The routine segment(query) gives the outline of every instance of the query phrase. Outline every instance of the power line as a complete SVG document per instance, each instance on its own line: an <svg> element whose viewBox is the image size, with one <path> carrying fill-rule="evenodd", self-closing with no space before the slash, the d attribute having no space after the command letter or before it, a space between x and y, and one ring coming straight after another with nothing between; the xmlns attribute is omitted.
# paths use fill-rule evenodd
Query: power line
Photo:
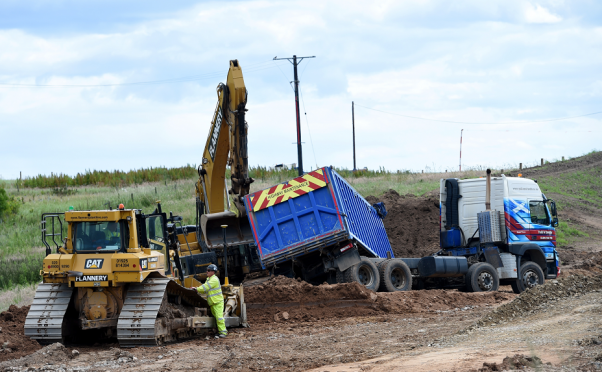
<svg viewBox="0 0 602 372"><path fill-rule="evenodd" d="M313 144L313 140L311 134L309 126L308 121L306 110L302 93L302 92L301 88L299 91L303 105L305 118L306 120L306 124L310 140L310 143L312 148L312 152L314 157L314 161L316 165L316 168L319 168L317 161L317 159L315 153L315 149Z"/></svg>
<svg viewBox="0 0 602 372"><path fill-rule="evenodd" d="M359 106L363 108L384 113L391 115L403 117L428 121L438 122L459 124L472 125L501 125L514 124L537 123L557 121L590 116L602 113L602 111L596 112L580 115L575 116L540 120L515 121L511 122L471 122L453 121L434 119L418 117L406 115L398 114L376 109L357 104L354 105Z"/></svg>
<svg viewBox="0 0 602 372"><path fill-rule="evenodd" d="M287 82L289 82L289 85L294 92L294 89L292 85L293 82L288 80L290 79L287 77L280 67L276 64L276 65L282 74L285 78ZM274 63L277 63L275 61L274 59Z"/></svg>
<svg viewBox="0 0 602 372"><path fill-rule="evenodd" d="M296 116L297 138L298 164L298 172L299 176L303 176L303 163L302 150L301 131L300 126L299 103L299 99L298 88L299 82L298 75L298 71L297 67L304 59L308 59L315 58L315 56L298 57L294 54L293 57L278 58L276 55L273 60L287 60L293 65L294 75L294 84L295 104Z"/></svg>
<svg viewBox="0 0 602 372"><path fill-rule="evenodd" d="M126 83L104 84L24 84L0 83L0 87L23 87L27 88L38 87L61 87L59 88L68 87L74 87L78 88L91 87L107 87L126 86L149 85L189 82L215 79L224 75L228 70L222 70L203 74L175 78L151 81L147 81ZM273 68L273 66L267 65L272 61L259 62L261 63L250 64L248 69L245 70L245 73L261 71L262 70Z"/></svg>

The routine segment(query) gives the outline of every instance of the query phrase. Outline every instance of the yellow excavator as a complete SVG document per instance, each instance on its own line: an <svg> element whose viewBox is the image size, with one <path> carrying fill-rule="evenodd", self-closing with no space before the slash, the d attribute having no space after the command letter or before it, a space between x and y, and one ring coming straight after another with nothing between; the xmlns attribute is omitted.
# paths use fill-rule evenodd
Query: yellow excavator
<svg viewBox="0 0 602 372"><path fill-rule="evenodd" d="M224 279L239 283L251 272L262 272L262 266L256 250L253 246L255 243L242 198L249 193L253 178L249 177L247 139L248 127L245 118L248 95L238 60L231 60L226 84L219 84L217 88L218 101L214 113L198 173L199 177L195 187L196 195L196 225L177 227L177 237L181 246L180 253L181 265L185 275L203 279L210 257L217 256L219 271L229 274ZM227 166L230 170L230 178L227 178Z"/></svg>
<svg viewBox="0 0 602 372"><path fill-rule="evenodd" d="M207 298L188 288L199 285L206 277L206 266L217 263L225 301L224 312L227 327L247 326L243 289L229 284L229 278L239 279L252 270L257 271L261 266L256 250L247 248L254 242L242 200L253 180L248 176L247 131L245 117L247 94L238 60L232 60L226 82L217 86L218 101L204 152L196 189L197 224L183 227L180 217L162 213L160 202L153 213L146 215L141 210L125 209L121 204L118 210L88 211L69 211L62 213L47 213L42 215L42 237L47 253L41 272L43 283L39 285L25 323L25 334L42 343L64 342L71 338L77 340L83 337L117 337L121 346L128 347L157 345L205 333L215 327L215 319L208 315ZM231 168L230 189L225 178L227 165ZM51 244L57 249L52 253ZM228 263L232 271L228 275Z"/></svg>

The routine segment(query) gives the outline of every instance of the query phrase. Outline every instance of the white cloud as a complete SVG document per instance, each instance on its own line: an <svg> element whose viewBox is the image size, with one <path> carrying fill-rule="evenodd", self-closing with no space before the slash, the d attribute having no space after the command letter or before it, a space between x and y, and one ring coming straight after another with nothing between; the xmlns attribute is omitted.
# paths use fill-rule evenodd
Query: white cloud
<svg viewBox="0 0 602 372"><path fill-rule="evenodd" d="M410 116L465 122L500 122L568 116L597 111L601 96L602 28L568 16L561 6L548 2L532 5L516 1L485 2L459 1L382 2L366 9L365 2L328 2L307 0L280 2L257 1L204 3L168 18L127 25L111 32L79 32L49 37L21 30L0 30L0 82L60 84L105 84L152 80L222 71L199 82L128 87L86 88L0 88L0 136L19 139L0 146L0 173L7 179L22 170L27 175L54 172L76 173L85 169L125 169L162 165L175 166L199 161L216 101L215 86L225 79L228 59L239 58L249 93L248 111L250 164L296 163L294 99L289 83L293 79L289 63L283 61L280 72L271 60L272 56L314 55L318 58L301 64L302 91L313 142L308 135L304 116L302 124L305 165L319 164L352 167L351 142L351 102L385 111ZM600 146L602 132L582 133L599 125L599 116L566 122L528 125L478 126L431 122L380 113L356 106L356 135L358 166L419 170L426 165L447 168L456 167L460 129L464 128L464 165L524 163L544 157L574 156ZM524 26L524 21L552 23L545 27ZM113 150L125 146L129 152L125 158L120 151L99 151L108 147ZM46 151L54 146L76 154L70 157L61 151Z"/></svg>
<svg viewBox="0 0 602 372"><path fill-rule="evenodd" d="M543 7L538 4L534 4L526 3L524 13L525 18L528 23L554 23L562 21L562 17L553 14L547 9Z"/></svg>

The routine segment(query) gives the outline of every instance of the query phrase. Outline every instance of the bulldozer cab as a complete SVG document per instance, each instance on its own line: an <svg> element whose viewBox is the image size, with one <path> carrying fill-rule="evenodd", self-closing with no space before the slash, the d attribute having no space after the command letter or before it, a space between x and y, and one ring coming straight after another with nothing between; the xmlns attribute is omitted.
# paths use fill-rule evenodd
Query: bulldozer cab
<svg viewBox="0 0 602 372"><path fill-rule="evenodd" d="M129 230L125 221L87 221L83 222L72 222L71 230L73 231L74 253L112 252L125 251L129 237Z"/></svg>
<svg viewBox="0 0 602 372"><path fill-rule="evenodd" d="M170 261L169 246L169 239L167 227L167 217L165 213L161 212L159 208L149 215L140 215L138 222L141 239L140 245L148 247L152 250L157 251L164 255L166 262ZM167 264L165 267L165 275L171 275L172 273L171 265Z"/></svg>

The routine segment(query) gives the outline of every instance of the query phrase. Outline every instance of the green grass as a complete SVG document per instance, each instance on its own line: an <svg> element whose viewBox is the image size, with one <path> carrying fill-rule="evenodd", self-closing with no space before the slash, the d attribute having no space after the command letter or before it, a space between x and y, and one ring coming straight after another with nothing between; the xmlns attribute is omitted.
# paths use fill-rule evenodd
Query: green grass
<svg viewBox="0 0 602 372"><path fill-rule="evenodd" d="M570 206L584 207L585 208L592 207L597 209L602 208L602 168L589 168L589 169L565 173L557 174L553 176L545 176L538 179L540 186L545 194L558 194L564 196L563 203L558 204L560 209Z"/></svg>
<svg viewBox="0 0 602 372"><path fill-rule="evenodd" d="M581 231L574 227L569 226L568 222L561 221L556 229L556 237L557 245L560 247L566 246L570 244L576 240L581 237L589 237L589 234Z"/></svg>
<svg viewBox="0 0 602 372"><path fill-rule="evenodd" d="M185 224L193 224L195 216L195 198L194 187L196 176L173 181L163 180L159 182L145 183L119 187L107 186L95 186L57 187L43 188L23 188L14 181L0 181L9 195L13 196L21 203L17 214L6 217L0 225L0 268L0 289L40 281L39 273L45 250L41 240L40 221L42 213L53 212L64 212L72 205L75 210L106 209L110 206L115 208L122 202L126 208L142 209L146 212L153 212L156 200L161 200L164 211L182 216ZM373 195L377 197L391 188L401 194L421 195L439 188L439 179L443 177L471 178L481 176L484 171L478 170L471 170L463 172L431 173L390 172L382 168L378 170L364 170L355 172L344 169L336 170L363 196ZM253 167L250 175L257 180L252 185L251 192L267 188L273 185L297 177L297 171L293 169L273 169L262 167Z"/></svg>

